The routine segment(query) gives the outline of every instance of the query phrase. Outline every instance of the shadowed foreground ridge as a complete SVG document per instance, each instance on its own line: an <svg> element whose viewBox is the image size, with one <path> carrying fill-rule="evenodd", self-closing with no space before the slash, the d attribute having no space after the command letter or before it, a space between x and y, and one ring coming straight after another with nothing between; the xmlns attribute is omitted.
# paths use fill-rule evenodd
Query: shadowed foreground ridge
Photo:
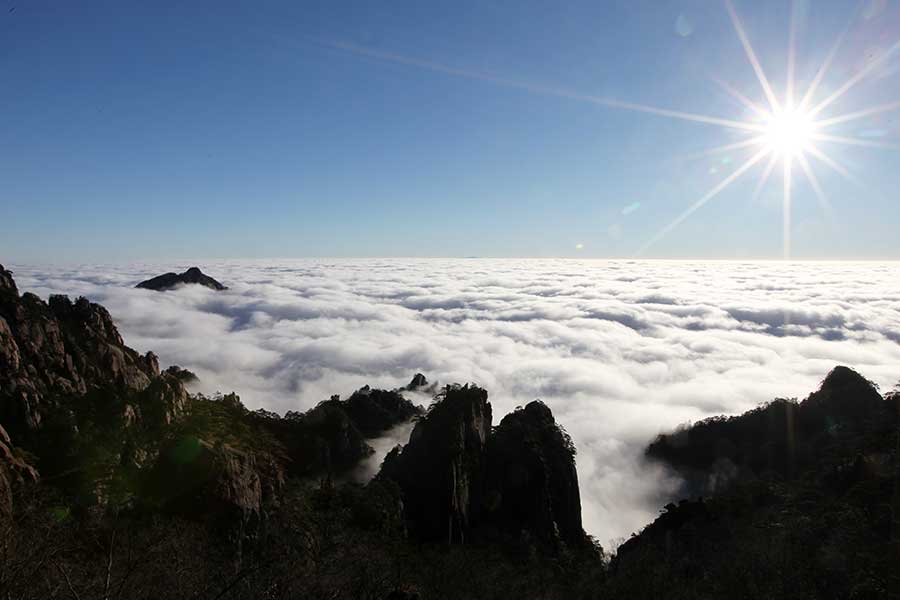
<svg viewBox="0 0 900 600"><path fill-rule="evenodd" d="M648 458L664 463L684 479L683 500L666 505L657 519L622 545L611 561L583 530L574 444L543 402L533 401L494 423L487 391L473 385L450 385L437 390L420 373L398 390L359 389L345 400L335 396L304 412L249 411L235 393L207 397L188 390L195 375L176 366L161 370L152 352L142 356L125 345L106 309L87 300L19 294L11 274L0 266L0 598L301 598L413 600L456 598L896 598L900 592L897 569L899 556L898 395L882 396L872 384L848 367L835 367L818 390L801 402L779 399L737 417L715 417L658 437L647 449ZM409 443L389 452L378 475L365 485L353 483L355 469L374 452L370 441L412 421ZM403 397L408 391L436 393L427 411Z"/></svg>
<svg viewBox="0 0 900 600"><path fill-rule="evenodd" d="M848 367L837 367L823 380L820 389L801 401L779 399L737 417L708 419L668 435L662 435L647 448L647 455L670 465L686 479L686 493L694 498L667 505L657 520L620 547L612 566L612 591L624 596L693 598L704 597L785 598L896 598L900 593L900 478L898 474L898 411L900 396L893 392L882 398L873 384Z"/></svg>
<svg viewBox="0 0 900 600"><path fill-rule="evenodd" d="M578 482L571 442L543 403L535 401L505 417L497 427L492 427L492 411L485 389L468 386L447 386L436 398L428 413L416 423L406 447L394 450L386 457L380 476L395 481L400 487L411 534L419 540L458 543L469 541L527 539L539 550L552 555L567 547L571 550L584 550L592 547L582 527Z"/></svg>
<svg viewBox="0 0 900 600"><path fill-rule="evenodd" d="M145 289L160 291L172 289L179 285L200 285L218 291L229 289L211 277L206 275L197 267L191 267L181 274L177 274L172 272L166 273L138 283L135 287Z"/></svg>

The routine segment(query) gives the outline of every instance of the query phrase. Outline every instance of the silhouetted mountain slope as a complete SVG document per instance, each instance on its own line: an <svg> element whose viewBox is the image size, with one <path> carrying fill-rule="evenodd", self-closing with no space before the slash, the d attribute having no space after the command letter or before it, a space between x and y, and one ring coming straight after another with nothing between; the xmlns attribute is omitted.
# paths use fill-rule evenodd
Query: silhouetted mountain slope
<svg viewBox="0 0 900 600"><path fill-rule="evenodd" d="M497 427L492 427L492 410L485 390L469 385L447 387L440 393L426 415L418 421L405 447L395 449L386 457L380 476L398 483L410 532L417 540L455 542L532 538L539 548L555 553L566 546L573 551L593 548L581 525L581 510L573 447L570 439L555 421L549 408L537 400L505 417Z"/></svg>
<svg viewBox="0 0 900 600"><path fill-rule="evenodd" d="M523 408L505 416L489 438L486 503L488 507L486 518L503 531L516 535L523 531L530 531L540 540L555 547L562 541L572 549L582 548L589 544L582 526L579 484L575 464L575 447L565 431L556 423L549 408L540 401L533 401Z"/></svg>
<svg viewBox="0 0 900 600"><path fill-rule="evenodd" d="M159 291L163 291L171 289L179 285L186 285L190 284L199 285L215 290L220 291L228 289L228 288L212 278L202 273L198 267L192 267L180 274L172 273L166 273L141 282L136 285L137 288L147 289Z"/></svg>
<svg viewBox="0 0 900 600"><path fill-rule="evenodd" d="M448 387L430 408L426 416L417 423L406 446L392 451L385 459L381 475L397 482L402 492L405 513L413 533L418 539L463 542L483 510L487 463L487 441L491 431L492 410L485 391L476 387L460 387Z"/></svg>
<svg viewBox="0 0 900 600"><path fill-rule="evenodd" d="M619 548L609 588L616 595L636 597L713 598L900 598L900 541L900 478L898 472L897 396L891 393L883 400L872 384L847 367L837 367L826 378L819 389L801 402L780 399L738 417L710 419L668 435L661 435L648 449L648 455L669 464L686 477L694 491L714 495L666 506L659 518Z"/></svg>
<svg viewBox="0 0 900 600"><path fill-rule="evenodd" d="M833 451L842 453L853 449L861 437L875 432L890 430L894 424L891 403L884 401L872 383L847 367L836 367L823 381L820 389L801 402L779 399L737 417L714 417L695 424L689 428L658 437L647 449L647 456L665 461L680 471L691 484L695 493L711 493L736 478L760 477L768 473L791 476L826 458Z"/></svg>

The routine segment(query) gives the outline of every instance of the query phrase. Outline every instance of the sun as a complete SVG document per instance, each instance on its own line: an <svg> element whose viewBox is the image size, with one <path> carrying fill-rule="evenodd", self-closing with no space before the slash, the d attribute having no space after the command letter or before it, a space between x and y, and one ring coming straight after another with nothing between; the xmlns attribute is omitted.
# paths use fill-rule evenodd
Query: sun
<svg viewBox="0 0 900 600"><path fill-rule="evenodd" d="M832 110L839 99L874 72L876 68L900 50L900 40L896 41L879 55L873 58L823 99L815 100L816 94L841 45L850 25L837 40L802 96L796 93L795 63L795 44L796 30L794 0L790 2L791 16L787 61L787 78L779 96L763 69L731 0L724 0L725 7L764 96L763 101L754 101L725 82L714 77L715 82L753 114L753 118L738 120L617 101L603 100L606 105L727 128L748 135L739 141L719 146L704 152L699 156L748 149L753 154L728 175L661 229L637 251L639 256L755 166L764 165L754 195L758 196L779 163L782 167L782 185L783 255L786 260L791 257L791 217L795 170L802 172L827 219L835 221L833 208L815 172L813 161L820 163L861 187L866 187L843 166L829 155L826 145L833 144L899 150L897 145L859 137L832 134L831 127L884 113L900 110L900 100L823 118L822 114Z"/></svg>
<svg viewBox="0 0 900 600"><path fill-rule="evenodd" d="M814 142L816 129L815 122L808 112L796 109L788 109L769 116L765 122L761 140L763 144L769 151L783 159L792 159L797 157L803 152L808 150Z"/></svg>

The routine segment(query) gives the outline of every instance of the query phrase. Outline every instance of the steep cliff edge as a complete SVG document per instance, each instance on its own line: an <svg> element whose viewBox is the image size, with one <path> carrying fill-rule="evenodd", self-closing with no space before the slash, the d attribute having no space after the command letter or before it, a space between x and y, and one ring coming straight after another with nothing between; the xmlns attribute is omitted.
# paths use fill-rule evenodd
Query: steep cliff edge
<svg viewBox="0 0 900 600"><path fill-rule="evenodd" d="M487 400L487 392L477 387L447 387L439 396L426 415L415 426L405 447L393 450L386 456L380 475L396 481L402 490L405 515L415 536L424 540L464 541L483 508L483 500L487 462L487 442L492 423L492 409Z"/></svg>
<svg viewBox="0 0 900 600"><path fill-rule="evenodd" d="M565 547L572 549L592 548L581 524L581 509L574 446L545 404L537 400L503 418L496 428L492 428L492 412L485 389L468 386L448 386L437 397L426 415L416 425L406 446L392 451L385 460L379 477L395 481L400 486L405 515L412 535L418 539L462 543L469 541L532 540L545 550L556 552Z"/></svg>
<svg viewBox="0 0 900 600"><path fill-rule="evenodd" d="M586 537L582 524L580 494L575 462L575 448L570 438L556 422L549 408L540 401L534 401L504 417L491 436L488 447L487 510L486 518L507 532L515 534L521 531L530 531L539 536L541 541L554 545L562 542L576 548L585 544Z"/></svg>
<svg viewBox="0 0 900 600"><path fill-rule="evenodd" d="M19 294L11 273L0 266L0 421L8 424L11 431L39 429L43 416L63 398L82 396L92 390L107 388L127 393L143 391L160 374L158 360L154 354L141 355L125 345L106 309L81 297L74 302L63 296L52 296L47 303L31 293Z"/></svg>

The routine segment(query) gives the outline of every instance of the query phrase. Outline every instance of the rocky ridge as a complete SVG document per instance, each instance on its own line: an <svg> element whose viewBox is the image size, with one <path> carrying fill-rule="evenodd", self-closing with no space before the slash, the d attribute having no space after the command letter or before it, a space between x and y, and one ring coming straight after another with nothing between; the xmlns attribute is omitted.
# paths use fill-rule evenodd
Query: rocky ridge
<svg viewBox="0 0 900 600"><path fill-rule="evenodd" d="M611 567L610 592L619 597L733 597L735 590L745 590L744 597L814 598L900 598L900 579L895 568L900 545L900 428L900 397L895 391L882 396L875 385L848 367L835 367L817 390L801 401L781 398L739 416L711 418L659 437L647 448L647 456L677 471L685 480L682 501L667 504L658 518L620 547Z"/></svg>
<svg viewBox="0 0 900 600"><path fill-rule="evenodd" d="M177 274L173 272L166 273L138 283L135 287L143 289L148 289L158 291L164 291L172 289L180 285L200 285L216 291L221 291L229 289L216 280L206 275L197 267L191 267L181 274Z"/></svg>

